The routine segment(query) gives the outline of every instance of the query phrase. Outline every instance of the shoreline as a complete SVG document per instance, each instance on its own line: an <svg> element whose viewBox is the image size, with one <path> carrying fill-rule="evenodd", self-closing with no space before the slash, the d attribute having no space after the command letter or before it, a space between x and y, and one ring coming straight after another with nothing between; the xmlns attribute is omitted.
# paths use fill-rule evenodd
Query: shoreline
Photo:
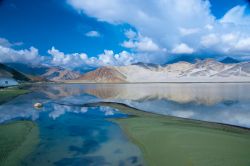
<svg viewBox="0 0 250 166"><path fill-rule="evenodd" d="M235 82L237 81L233 82L234 81L230 82L125 82L117 83L101 82L54 82L52 83L59 84L249 84L250 82L250 81L245 81L239 82L241 81Z"/></svg>
<svg viewBox="0 0 250 166"><path fill-rule="evenodd" d="M242 126L235 125L223 123L207 121L199 120L195 119L185 118L168 115L164 115L151 112L149 112L135 108L123 103L111 102L99 102L95 103L90 103L79 105L74 104L74 106L84 107L103 106L107 106L119 109L119 107L124 107L134 111L125 112L124 110L121 112L124 112L128 114L130 116L150 116L159 118L172 119L182 121L187 121L198 124L202 124L202 123L210 125L219 125L221 126L235 128L245 130L249 130L250 132L250 128ZM65 105L63 104L56 103L56 104L63 105ZM64 104L66 105L68 105L68 104Z"/></svg>
<svg viewBox="0 0 250 166"><path fill-rule="evenodd" d="M39 142L39 130L38 126L34 122L26 120L16 120L18 121L9 122L0 125L0 132L1 130L0 137L1 146L0 153L0 164L5 165L20 165L22 160L30 154L31 154L38 144Z"/></svg>
<svg viewBox="0 0 250 166"><path fill-rule="evenodd" d="M216 165L243 165L249 165L250 161L248 155L250 152L249 145L250 147L250 130L234 126L190 120L171 117L167 117L156 115L150 113L140 112L136 109L122 105L102 103L104 105L119 109L121 112L130 113L130 114L135 113L127 118L117 118L110 120L118 124L131 141L141 149L147 165L205 165L209 166Z"/></svg>
<svg viewBox="0 0 250 166"><path fill-rule="evenodd" d="M30 91L25 89L19 89L19 87L10 87L12 88L2 89L0 91L0 105L1 105L12 100L13 99L21 95L23 95L29 93L30 93Z"/></svg>

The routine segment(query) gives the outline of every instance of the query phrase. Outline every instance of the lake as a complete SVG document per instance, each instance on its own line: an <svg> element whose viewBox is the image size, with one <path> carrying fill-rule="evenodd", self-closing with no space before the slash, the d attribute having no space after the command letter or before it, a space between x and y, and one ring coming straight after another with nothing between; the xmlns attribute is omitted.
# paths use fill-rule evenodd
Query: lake
<svg viewBox="0 0 250 166"><path fill-rule="evenodd" d="M0 106L0 165L34 165L38 166L53 165L63 166L74 165L117 165L121 166L134 165L211 165L250 165L250 84L217 83L210 84L206 83L188 84L162 84L41 84L25 86L31 93L21 95ZM33 104L40 101L44 106L40 109L34 109Z"/></svg>

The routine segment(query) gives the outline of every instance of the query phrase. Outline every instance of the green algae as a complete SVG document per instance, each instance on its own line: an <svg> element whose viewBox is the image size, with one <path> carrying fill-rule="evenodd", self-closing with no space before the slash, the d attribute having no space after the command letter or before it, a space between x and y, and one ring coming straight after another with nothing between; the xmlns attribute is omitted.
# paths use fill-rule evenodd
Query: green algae
<svg viewBox="0 0 250 166"><path fill-rule="evenodd" d="M220 124L190 120L153 114L140 111L123 105L115 104L105 104L105 105L116 108L125 113L132 115L128 118L114 119L113 121L119 124L131 140L133 142L142 150L146 164L152 166L161 166L165 165L176 166L250 166L250 131L247 129Z"/></svg>
<svg viewBox="0 0 250 166"><path fill-rule="evenodd" d="M13 166L20 165L21 161L29 154L32 152L39 141L39 133L38 128L36 124L30 121L16 121L18 122L14 122L0 125L0 165L3 166Z"/></svg>

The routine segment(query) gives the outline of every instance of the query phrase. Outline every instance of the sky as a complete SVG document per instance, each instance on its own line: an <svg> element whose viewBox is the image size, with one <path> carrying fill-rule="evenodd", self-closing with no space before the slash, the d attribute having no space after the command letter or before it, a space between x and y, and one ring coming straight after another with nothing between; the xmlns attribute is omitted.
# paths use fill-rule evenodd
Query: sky
<svg viewBox="0 0 250 166"><path fill-rule="evenodd" d="M250 8L246 0L142 0L48 0L44 1L38 0L0 0L0 62L15 62L20 63L43 64L57 66L74 69L75 68L86 68L114 65L118 66L123 65L127 65L138 62L161 64L165 63L171 58L181 56L186 56L202 58L219 58L229 56L243 60L250 60Z"/></svg>

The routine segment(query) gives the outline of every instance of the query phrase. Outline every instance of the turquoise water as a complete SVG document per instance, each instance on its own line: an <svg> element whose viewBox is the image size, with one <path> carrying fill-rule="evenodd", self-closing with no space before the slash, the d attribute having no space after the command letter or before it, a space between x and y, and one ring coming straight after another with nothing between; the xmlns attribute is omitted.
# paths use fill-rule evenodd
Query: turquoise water
<svg viewBox="0 0 250 166"><path fill-rule="evenodd" d="M0 124L23 119L33 121L38 125L40 141L34 151L21 162L22 165L56 165L60 166L75 165L144 165L142 154L138 147L132 143L117 124L111 121L114 118L128 118L128 116L116 109L108 107L83 107L83 104L102 101L123 103L142 110L159 114L199 120L233 125L250 128L250 84L146 84L142 85L136 84L112 85L90 85L70 84L62 85L53 84L49 85L39 85L28 87L33 92L18 97L7 103L0 106ZM33 108L33 103L40 102L44 104L44 107L40 109Z"/></svg>

